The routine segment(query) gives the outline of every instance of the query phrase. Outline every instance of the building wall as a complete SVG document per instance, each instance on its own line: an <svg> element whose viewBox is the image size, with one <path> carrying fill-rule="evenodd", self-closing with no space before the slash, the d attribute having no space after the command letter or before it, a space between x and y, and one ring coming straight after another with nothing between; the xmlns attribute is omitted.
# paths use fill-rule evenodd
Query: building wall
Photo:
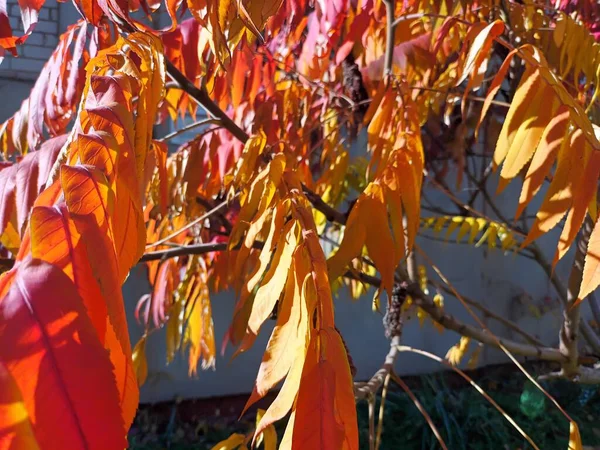
<svg viewBox="0 0 600 450"><path fill-rule="evenodd" d="M551 286L543 272L530 261L511 254L503 255L500 250L484 250L462 245L434 242L420 237L418 243L463 294L481 301L486 307L517 322L549 345L556 345L560 320L560 310ZM150 379L142 389L142 401L168 400L177 397L204 397L250 392L255 379L264 349L273 325L267 323L252 349L232 360L232 348L217 357L216 371L200 372L196 378L189 378L186 360L180 354L170 366L165 366L165 340L163 331L151 335L147 346ZM57 39L57 34L78 18L78 14L70 2L56 4L55 0L48 0L42 12L40 23L21 51L18 59L7 57L0 67L0 120L4 120L14 113L28 94L34 80ZM336 321L358 369L357 379L367 379L380 367L388 350L381 323L382 314L371 310L372 292L356 302L351 300L343 289L335 300ZM428 321L421 327L415 318L405 325L403 339L405 344L443 355L459 338L455 333L447 331L441 334ZM132 318L136 302L149 288L146 280L144 267L138 266L133 269L123 289L133 345L140 338L143 329ZM215 294L211 297L217 343L219 347L231 318L236 299L232 292ZM441 370L437 363L412 354L403 354L398 358L397 369L400 374L414 374ZM499 206L510 216L514 212L519 186L514 183L498 199ZM475 323L457 299L446 296L445 310L468 323ZM505 356L495 349L486 349L480 357L480 365L507 360ZM552 255L558 236L555 232L540 241L548 256ZM504 336L519 339L508 330L494 322L487 322L493 331ZM555 271L565 281L570 268L568 255ZM443 194L428 188L427 195L436 202L444 202ZM11 21L16 21L16 0L9 0ZM356 152L365 152L364 136L352 149ZM589 314L588 306L584 304L584 315ZM531 312L537 310L542 311L539 317ZM161 135L169 130L162 129Z"/></svg>
<svg viewBox="0 0 600 450"><path fill-rule="evenodd" d="M34 31L28 38L25 45L18 49L19 56L15 58L8 54L0 67L0 79L22 80L31 81L36 79L38 74L58 43L59 29L59 3L55 0L47 0L40 11L39 18ZM19 6L17 0L7 0L7 9L11 26L15 34L20 35L24 33Z"/></svg>

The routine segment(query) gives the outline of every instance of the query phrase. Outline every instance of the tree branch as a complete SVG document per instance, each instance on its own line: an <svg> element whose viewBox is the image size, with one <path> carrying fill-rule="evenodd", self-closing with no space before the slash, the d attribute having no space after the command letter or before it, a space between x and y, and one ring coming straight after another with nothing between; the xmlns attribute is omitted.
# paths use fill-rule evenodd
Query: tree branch
<svg viewBox="0 0 600 450"><path fill-rule="evenodd" d="M223 251L227 249L227 243L205 243L201 244L188 245L161 250L154 251L145 253L138 262L139 263L170 258L187 255L197 255L219 251Z"/></svg>
<svg viewBox="0 0 600 450"><path fill-rule="evenodd" d="M467 303L479 310L486 316L497 321L513 331L521 335L532 344L541 347L545 345L533 336L526 332L515 323L488 309L475 300L461 294L462 299ZM432 281L430 283L438 289L440 289L453 296L452 290L443 284Z"/></svg>
<svg viewBox="0 0 600 450"><path fill-rule="evenodd" d="M204 125L214 124L215 125L220 125L220 121L217 119L210 118L195 122L184 127L178 130L176 130L166 135L162 138L157 140L163 142L168 141L186 132Z"/></svg>
<svg viewBox="0 0 600 450"><path fill-rule="evenodd" d="M138 263L171 258L179 256L190 255L199 255L214 252L223 251L227 250L228 243L203 243L201 244L193 244L180 246L172 248L145 253L140 259ZM253 248L258 249L262 249L265 243L256 241L253 245ZM237 246L234 250L238 249L241 245Z"/></svg>
<svg viewBox="0 0 600 450"><path fill-rule="evenodd" d="M417 305L427 312L430 317L445 328L456 332L461 335L472 338L484 344L499 348L499 343L511 352L520 356L531 357L549 361L563 362L565 358L559 350L552 348L527 344L523 344L515 341L501 338L497 340L491 335L470 325L465 324L446 313L435 304L432 298L425 294L416 283L410 283L407 289L409 294ZM376 287L380 287L380 279L361 273L346 272L345 277L354 279Z"/></svg>
<svg viewBox="0 0 600 450"><path fill-rule="evenodd" d="M393 63L394 38L395 22L394 24L395 0L383 0L386 8L386 46L384 60L384 79L388 80L391 79Z"/></svg>
<svg viewBox="0 0 600 450"><path fill-rule="evenodd" d="M347 221L347 215L339 211L325 203L319 195L312 191L306 186L303 184L302 186L304 194L314 207L319 211L326 217L328 221L337 223L343 225L345 225Z"/></svg>
<svg viewBox="0 0 600 450"><path fill-rule="evenodd" d="M529 248L532 252L533 257L547 275L557 292L562 303L566 306L568 301L568 293L567 289L560 280L554 271L551 264L548 262L536 243L532 243ZM580 324L581 332L586 341L596 354L600 354L600 338L586 321L581 321Z"/></svg>
<svg viewBox="0 0 600 450"><path fill-rule="evenodd" d="M559 335L559 348L562 354L566 357L566 361L563 365L562 370L569 379L578 374L578 348L577 343L579 331L580 317L580 306L577 302L579 287L581 283L584 263L588 241L593 228L593 223L589 215L585 221L579 237L576 243L576 250L573 265L569 279L567 295L567 301L563 311L563 323Z"/></svg>
<svg viewBox="0 0 600 450"><path fill-rule="evenodd" d="M167 59L166 62L167 72L178 85L178 86L195 100L211 114L219 120L220 124L234 135L238 139L244 143L249 139L248 134L243 130L211 99L206 91L197 87Z"/></svg>

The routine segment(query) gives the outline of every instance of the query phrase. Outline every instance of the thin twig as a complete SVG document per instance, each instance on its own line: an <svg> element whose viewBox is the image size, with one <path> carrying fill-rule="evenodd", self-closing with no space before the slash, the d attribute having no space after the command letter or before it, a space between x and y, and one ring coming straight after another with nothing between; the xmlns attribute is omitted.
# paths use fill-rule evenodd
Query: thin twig
<svg viewBox="0 0 600 450"><path fill-rule="evenodd" d="M243 130L213 101L205 90L197 87L175 66L168 60L166 62L167 72L178 85L184 91L208 111L212 115L219 120L220 124L234 135L238 139L244 143L249 139L248 134Z"/></svg>
<svg viewBox="0 0 600 450"><path fill-rule="evenodd" d="M467 303L481 311L484 315L501 323L513 331L521 335L532 344L539 346L543 346L544 344L536 338L525 331L515 323L488 309L475 300L461 294L462 299ZM442 283L430 280L431 284L438 289L442 290L449 294L453 295L452 290Z"/></svg>
<svg viewBox="0 0 600 450"><path fill-rule="evenodd" d="M168 241L202 221L208 218L212 215L218 212L230 203L227 200L222 202L206 213L190 222L183 227L162 239L156 242L152 243L146 245L146 248L156 247ZM233 198L237 197L240 194L236 194Z"/></svg>
<svg viewBox="0 0 600 450"><path fill-rule="evenodd" d="M567 289L558 277L552 266L547 260L538 245L534 242L529 247L532 252L533 257L545 273L550 280L556 291L563 305L567 305ZM586 321L580 321L580 328L584 338L596 354L600 354L600 338Z"/></svg>
<svg viewBox="0 0 600 450"><path fill-rule="evenodd" d="M390 377L394 370L391 370L387 375L384 381L383 387L380 404L378 420L377 425L377 429L375 441L375 450L379 450L383 428L384 408L388 390L389 386Z"/></svg>
<svg viewBox="0 0 600 450"><path fill-rule="evenodd" d="M179 256L190 255L196 255L226 250L228 245L227 243L204 243L202 244L186 245L168 249L155 251L146 253L140 258L139 263L144 262L167 259Z"/></svg>
<svg viewBox="0 0 600 450"><path fill-rule="evenodd" d="M212 252L225 251L228 247L228 243L203 243L197 244L183 245L178 247L150 252L145 253L138 262L139 263L157 260L162 260L180 256L191 255L199 255ZM257 241L253 243L253 248L258 249L262 249L264 245L263 242ZM234 250L239 248L239 246L232 249Z"/></svg>
<svg viewBox="0 0 600 450"><path fill-rule="evenodd" d="M433 422L433 421L427 412L409 387L395 372L391 372L391 377L406 393L410 397L413 402L428 424L433 433L436 437L440 445L443 450L448 450L446 445L439 431Z"/></svg>
<svg viewBox="0 0 600 450"><path fill-rule="evenodd" d="M369 450L375 450L375 395L372 393L370 393L368 399L368 403L369 425Z"/></svg>
<svg viewBox="0 0 600 450"><path fill-rule="evenodd" d="M178 130L176 130L166 135L162 138L157 140L164 142L168 141L184 133L196 128L200 127L204 125L211 125L209 124L219 125L220 121L218 119L210 118L195 122L184 127Z"/></svg>
<svg viewBox="0 0 600 450"><path fill-rule="evenodd" d="M445 328L456 332L461 335L472 338L484 344L496 347L503 347L515 354L528 357L533 357L541 360L561 362L564 361L564 357L558 349L553 348L520 343L512 340L495 337L485 332L470 325L463 323L447 313L436 305L432 298L424 293L415 282L408 285L408 293L413 299L416 305L420 307L427 312L430 317ZM369 284L375 287L379 287L381 282L378 278L362 273L346 272L344 276L353 279Z"/></svg>
<svg viewBox="0 0 600 450"><path fill-rule="evenodd" d="M386 10L386 44L384 60L384 71L383 75L385 80L389 81L392 75L393 61L395 26L394 22L395 2L394 0L383 0Z"/></svg>
<svg viewBox="0 0 600 450"><path fill-rule="evenodd" d="M505 343L489 330L489 329L479 318L466 303L447 278L417 245L414 247L427 259L430 266L435 270L437 274L448 287L453 291L454 295L458 298L469 313L475 320L496 343L496 344L534 385L547 397L571 423L573 420L570 416L564 409L539 383L523 366L515 357L512 350L506 347ZM562 361L563 365L566 360L564 353L559 351L563 357ZM580 363L578 359L576 363Z"/></svg>
<svg viewBox="0 0 600 450"><path fill-rule="evenodd" d="M425 356L438 362L453 370L466 380L472 386L501 413L506 420L525 438L534 449L539 449L532 439L525 432L503 408L497 403L471 378L463 371L436 355L426 351L402 345L398 347L400 352L411 352Z"/></svg>

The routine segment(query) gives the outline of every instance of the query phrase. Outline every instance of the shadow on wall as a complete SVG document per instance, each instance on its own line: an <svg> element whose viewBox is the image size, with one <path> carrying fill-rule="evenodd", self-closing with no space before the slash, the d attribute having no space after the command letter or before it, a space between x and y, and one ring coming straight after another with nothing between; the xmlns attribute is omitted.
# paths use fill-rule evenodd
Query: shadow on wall
<svg viewBox="0 0 600 450"><path fill-rule="evenodd" d="M12 80L4 80L0 78L0 98L2 101L0 104L0 123L2 123L13 115L20 107L22 102L29 94L33 86L33 82L24 82ZM2 70L2 65L0 65L0 73Z"/></svg>

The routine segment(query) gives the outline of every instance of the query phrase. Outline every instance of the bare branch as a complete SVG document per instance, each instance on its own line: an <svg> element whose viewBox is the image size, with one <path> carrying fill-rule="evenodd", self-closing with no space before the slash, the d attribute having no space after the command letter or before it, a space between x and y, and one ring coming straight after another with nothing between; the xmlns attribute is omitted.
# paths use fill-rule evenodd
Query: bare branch
<svg viewBox="0 0 600 450"><path fill-rule="evenodd" d="M400 346L399 351L416 353L434 360L453 370L461 376L500 412L505 418L529 443L533 448L539 450L539 448L514 420L511 416L504 411L499 404L495 401L470 377L463 371L438 356L426 351L406 346Z"/></svg>
<svg viewBox="0 0 600 450"><path fill-rule="evenodd" d="M146 262L150 261L167 259L180 256L189 255L199 255L214 252L223 251L227 250L228 243L202 243L200 244L196 244L184 245L172 248L145 253L140 259L138 263ZM264 245L263 243L258 241L253 243L253 248L262 249ZM238 249L239 247L234 248Z"/></svg>
<svg viewBox="0 0 600 450"><path fill-rule="evenodd" d="M461 294L463 300L472 306L478 309L486 316L497 321L513 331L521 335L532 344L538 346L543 346L543 343L525 331L515 323L490 310L482 305L477 301ZM452 290L443 284L433 281L429 282L438 289L442 290L449 294L453 295Z"/></svg>
<svg viewBox="0 0 600 450"><path fill-rule="evenodd" d="M600 306L596 297L594 293L591 293L587 298L587 302L589 303L592 314L597 324L600 324Z"/></svg>
<svg viewBox="0 0 600 450"><path fill-rule="evenodd" d="M167 72L178 85L178 86L195 100L211 114L219 120L220 124L234 135L238 139L244 143L249 139L248 134L243 130L213 101L205 90L201 89L196 86L168 60L166 61Z"/></svg>
<svg viewBox="0 0 600 450"><path fill-rule="evenodd" d="M569 375L563 370L542 375L538 379L541 381L553 380L558 379L569 379L570 381L582 384L600 384L600 370L597 368L593 368L582 366L581 365L578 369L576 374Z"/></svg>
<svg viewBox="0 0 600 450"><path fill-rule="evenodd" d="M511 352L520 356L533 357L542 360L561 362L565 360L564 356L557 349L541 346L520 343L515 341L494 337L490 334L483 331L472 326L461 322L437 307L432 298L424 293L415 282L408 285L408 293L413 299L415 303L429 314L431 318L445 328L456 332L461 335L472 338L487 345L498 348L502 345ZM345 277L358 280L376 287L380 287L380 279L361 273L346 272Z"/></svg>
<svg viewBox="0 0 600 450"><path fill-rule="evenodd" d="M196 128L200 127L204 125L211 125L209 124L220 125L220 120L211 118L210 119L206 119L195 122L184 127L178 130L176 130L166 135L162 138L157 140L163 142L168 141L184 133Z"/></svg>
<svg viewBox="0 0 600 450"><path fill-rule="evenodd" d="M395 0L383 0L386 8L386 46L384 60L384 79L389 80L392 74L394 42L394 31L395 29L394 24Z"/></svg>
<svg viewBox="0 0 600 450"><path fill-rule="evenodd" d="M563 365L562 370L567 377L571 377L578 373L578 348L577 343L579 331L580 317L580 306L577 302L579 289L581 283L586 252L588 241L593 228L593 223L589 215L585 221L579 237L576 244L576 250L573 265L569 279L567 295L567 301L564 307L563 314L563 323L559 335L559 348L562 354L566 356L566 361Z"/></svg>
<svg viewBox="0 0 600 450"><path fill-rule="evenodd" d="M321 197L317 194L312 191L304 185L302 185L303 191L306 197L317 210L324 214L328 221L332 222L336 222L340 224L345 225L347 221L347 215L336 210L323 201Z"/></svg>
<svg viewBox="0 0 600 450"><path fill-rule="evenodd" d="M167 259L179 256L190 255L197 255L219 251L223 251L227 249L227 243L204 243L202 244L188 245L150 252L145 253L138 262L145 262L157 260Z"/></svg>

